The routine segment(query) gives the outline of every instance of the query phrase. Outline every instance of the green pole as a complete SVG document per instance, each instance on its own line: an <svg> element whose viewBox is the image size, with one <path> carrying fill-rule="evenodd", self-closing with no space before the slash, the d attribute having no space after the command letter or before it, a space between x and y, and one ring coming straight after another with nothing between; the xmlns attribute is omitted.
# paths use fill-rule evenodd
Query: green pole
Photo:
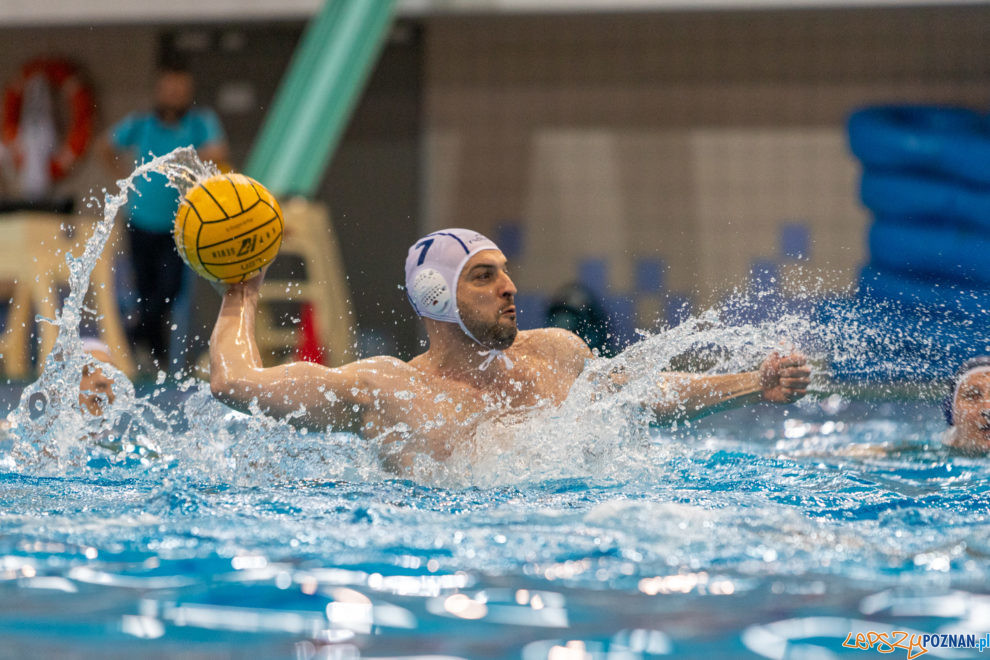
<svg viewBox="0 0 990 660"><path fill-rule="evenodd" d="M246 163L245 172L265 185L276 195L293 194L312 196L319 184L380 51L391 22L395 0L327 0L321 12L311 21L296 52Z"/></svg>

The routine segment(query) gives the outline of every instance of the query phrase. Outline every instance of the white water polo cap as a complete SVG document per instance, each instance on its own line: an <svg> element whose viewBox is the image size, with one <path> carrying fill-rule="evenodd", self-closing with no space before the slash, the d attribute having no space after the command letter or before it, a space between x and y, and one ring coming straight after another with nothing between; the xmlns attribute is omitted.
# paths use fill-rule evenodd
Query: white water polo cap
<svg viewBox="0 0 990 660"><path fill-rule="evenodd" d="M423 237L410 247L405 264L406 290L412 306L418 315L463 326L456 303L457 282L465 264L475 254L484 250L499 250L495 243L480 233L465 229L453 228L434 232Z"/></svg>
<svg viewBox="0 0 990 660"><path fill-rule="evenodd" d="M451 228L431 233L423 237L410 247L405 264L406 289L407 295L417 315L440 321L456 323L468 337L480 345L480 341L466 328L460 316L456 301L457 284L461 271L472 256L484 250L500 250L495 243L478 232L460 228ZM490 354L494 357L501 351Z"/></svg>

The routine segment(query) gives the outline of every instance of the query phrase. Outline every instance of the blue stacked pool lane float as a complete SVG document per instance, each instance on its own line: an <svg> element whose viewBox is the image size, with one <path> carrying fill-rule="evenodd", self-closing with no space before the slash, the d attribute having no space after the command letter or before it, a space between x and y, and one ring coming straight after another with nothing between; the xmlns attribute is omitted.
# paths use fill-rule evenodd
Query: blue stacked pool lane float
<svg viewBox="0 0 990 660"><path fill-rule="evenodd" d="M865 170L862 177L860 193L862 202L877 216L889 216L892 221L911 221L922 224L951 224L970 229L985 235L990 229L990 184L984 187L975 184L955 182L926 175L885 171ZM987 167L990 171L990 160Z"/></svg>
<svg viewBox="0 0 990 660"><path fill-rule="evenodd" d="M868 171L882 171L926 173L948 181L970 182L983 186L990 186L990 136L985 116L968 109L927 106L879 106L862 109L852 114L848 123L850 149Z"/></svg>
<svg viewBox="0 0 990 660"><path fill-rule="evenodd" d="M990 308L990 123L986 115L965 108L925 106L872 106L854 112L848 122L850 149L862 164L861 200L874 216L868 237L870 260L860 273L858 294L852 303L864 326L872 325L872 332L863 333L874 345L858 356L845 356L833 365L838 379L858 380L873 366L903 361L906 367L895 378L925 380L950 374L958 362L972 354L990 349L982 319ZM821 320L828 321L834 310L820 309Z"/></svg>

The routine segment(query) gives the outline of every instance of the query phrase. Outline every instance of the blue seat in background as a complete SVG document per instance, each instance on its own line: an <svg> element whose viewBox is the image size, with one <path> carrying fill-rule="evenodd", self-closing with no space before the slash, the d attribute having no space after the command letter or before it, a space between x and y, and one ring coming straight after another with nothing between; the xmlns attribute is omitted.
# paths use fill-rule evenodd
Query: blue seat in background
<svg viewBox="0 0 990 660"><path fill-rule="evenodd" d="M517 324L520 330L528 330L544 327L548 301L546 296L538 293L520 292L515 295L515 303L517 310Z"/></svg>
<svg viewBox="0 0 990 660"><path fill-rule="evenodd" d="M658 294L662 291L664 283L664 274L666 270L666 265L662 259L654 258L640 258L635 263L634 282L634 286L636 293L645 294Z"/></svg>
<svg viewBox="0 0 990 660"><path fill-rule="evenodd" d="M578 264L578 283L587 288L597 296L603 298L608 294L609 288L609 272L607 260L603 258L595 257L589 257L581 260Z"/></svg>

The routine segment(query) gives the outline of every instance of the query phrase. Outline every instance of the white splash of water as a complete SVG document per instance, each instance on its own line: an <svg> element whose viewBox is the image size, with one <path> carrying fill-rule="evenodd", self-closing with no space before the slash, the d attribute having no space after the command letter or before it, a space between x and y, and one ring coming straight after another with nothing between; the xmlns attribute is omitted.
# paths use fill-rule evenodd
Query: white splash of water
<svg viewBox="0 0 990 660"><path fill-rule="evenodd" d="M15 441L11 454L17 463L53 472L84 463L92 454L93 446L114 437L117 444L150 447L155 445L156 430L166 429L169 425L160 411L135 395L133 386L123 373L111 365L96 361L83 350L79 329L92 272L111 234L117 214L135 188L135 181L154 172L165 174L182 193L200 179L216 171L200 163L190 147L153 159L140 166L127 178L117 182L119 192L105 195L102 219L97 222L80 256L66 255L69 277L69 293L55 319L38 319L58 327L57 339L38 379L23 390L19 406L8 416ZM85 368L98 368L114 381L115 402L103 401L104 415L91 415L79 403L80 382Z"/></svg>

